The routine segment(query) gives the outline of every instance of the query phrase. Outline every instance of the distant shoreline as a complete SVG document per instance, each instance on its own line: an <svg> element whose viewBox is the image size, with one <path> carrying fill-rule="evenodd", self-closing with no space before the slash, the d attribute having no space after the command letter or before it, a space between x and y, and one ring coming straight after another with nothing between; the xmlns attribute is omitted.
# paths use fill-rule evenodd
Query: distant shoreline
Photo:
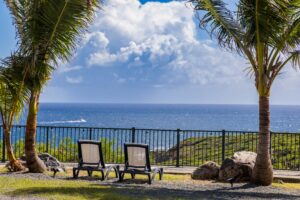
<svg viewBox="0 0 300 200"><path fill-rule="evenodd" d="M258 104L214 104L204 103L194 104L176 103L129 103L118 103L92 102L40 102L40 104L57 104L64 105L62 104L85 105L184 105L188 106L189 105L193 106L197 105L206 106L204 105L211 106L258 106ZM290 105L284 104L270 104L271 108L273 106L292 106L290 107L299 106L300 108L300 104L288 104Z"/></svg>

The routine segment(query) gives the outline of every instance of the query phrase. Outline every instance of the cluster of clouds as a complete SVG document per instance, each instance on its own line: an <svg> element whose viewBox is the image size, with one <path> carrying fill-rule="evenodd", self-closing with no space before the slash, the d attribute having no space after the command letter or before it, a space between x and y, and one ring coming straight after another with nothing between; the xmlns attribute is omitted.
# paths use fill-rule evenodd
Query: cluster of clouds
<svg viewBox="0 0 300 200"><path fill-rule="evenodd" d="M137 0L115 0L105 2L102 10L98 12L94 23L87 34L82 38L80 46L71 63L60 68L58 72L67 73L82 70L86 68L113 68L113 79L119 83L134 82L146 82L156 88L162 87L168 84L200 84L200 85L238 82L246 77L242 70L247 67L247 62L237 55L225 51L219 48L208 38L201 36L191 5L180 1L172 1L167 3L157 2L149 2L142 4ZM79 83L84 80L82 76L73 77L65 75L67 83Z"/></svg>
<svg viewBox="0 0 300 200"><path fill-rule="evenodd" d="M257 103L257 93L253 83L245 71L248 66L247 61L235 54L219 48L215 41L210 39L207 33L199 28L192 7L184 1L154 2L141 3L137 0L108 0L97 14L94 22L87 33L83 36L73 57L69 63L60 63L54 76L44 92L43 101L58 102L97 102L182 103L243 103L250 104ZM276 104L299 104L300 73L297 73L289 66L284 72L273 84L271 103ZM227 2L233 7L235 1L231 0Z"/></svg>

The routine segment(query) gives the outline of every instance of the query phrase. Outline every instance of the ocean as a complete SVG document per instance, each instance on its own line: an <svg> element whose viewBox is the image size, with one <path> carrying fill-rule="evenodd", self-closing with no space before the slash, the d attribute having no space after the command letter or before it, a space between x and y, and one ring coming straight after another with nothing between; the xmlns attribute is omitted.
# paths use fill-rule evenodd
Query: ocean
<svg viewBox="0 0 300 200"><path fill-rule="evenodd" d="M94 127L123 128L129 128L133 127L140 128L170 129L205 130L233 130L254 131L258 130L258 105L193 105L171 104L83 104L61 103L41 103L38 115L38 124L52 126L71 126ZM300 132L300 106L285 106L273 105L271 108L271 131L296 132ZM25 116L22 116L18 124L25 124Z"/></svg>

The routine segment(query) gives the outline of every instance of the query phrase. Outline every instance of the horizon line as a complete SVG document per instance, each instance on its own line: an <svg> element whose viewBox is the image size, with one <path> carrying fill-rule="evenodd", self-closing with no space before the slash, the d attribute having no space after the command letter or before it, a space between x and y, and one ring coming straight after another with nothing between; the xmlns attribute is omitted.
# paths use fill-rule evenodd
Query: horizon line
<svg viewBox="0 0 300 200"><path fill-rule="evenodd" d="M228 105L228 106L232 105L236 105L253 106L258 106L258 102L257 104L252 104L234 103L154 103L156 102L152 103L147 102L143 103L139 102L39 102L42 104L114 104L119 105L123 104L132 105L136 104L139 105ZM271 104L270 102L270 106L300 106L300 104Z"/></svg>

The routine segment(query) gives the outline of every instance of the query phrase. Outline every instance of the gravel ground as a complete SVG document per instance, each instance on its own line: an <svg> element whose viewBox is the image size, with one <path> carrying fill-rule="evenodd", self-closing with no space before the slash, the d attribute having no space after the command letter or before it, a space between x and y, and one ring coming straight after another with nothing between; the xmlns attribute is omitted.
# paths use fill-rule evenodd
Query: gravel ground
<svg viewBox="0 0 300 200"><path fill-rule="evenodd" d="M155 181L152 185L148 185L144 180L126 180L122 183L119 183L114 179L102 182L95 178L82 177L76 180L79 181L88 181L95 184L108 185L116 189L116 192L132 197L132 199L140 199L145 196L149 199L164 199L162 200L171 199L222 199L229 200L236 199L240 200L253 199L300 199L300 190L285 189L271 186L266 187L262 187L246 183L236 183L231 189L230 184L210 181L197 181L193 180L175 181ZM19 173L8 173L10 174L0 173L0 176L6 176L20 178L28 178L42 180L53 180L53 178L47 175L43 174ZM36 200L37 198L28 197L24 198L20 198L0 196L1 200L15 199L18 200L22 199L29 200ZM55 179L68 180L75 180L73 179L62 176Z"/></svg>
<svg viewBox="0 0 300 200"><path fill-rule="evenodd" d="M145 195L152 197L150 198L155 199L170 199L218 199L229 199L227 200L236 199L240 200L253 199L300 199L300 190L289 190L281 188L270 186L266 187L258 186L252 184L246 183L237 183L231 188L230 184L217 182L207 181L184 181L180 182L168 181L157 181L152 185L144 184L140 184L135 181L129 180L122 184L118 183L114 183L114 187L133 188L139 188L140 190L134 190L130 191L133 196L138 196L141 190Z"/></svg>

